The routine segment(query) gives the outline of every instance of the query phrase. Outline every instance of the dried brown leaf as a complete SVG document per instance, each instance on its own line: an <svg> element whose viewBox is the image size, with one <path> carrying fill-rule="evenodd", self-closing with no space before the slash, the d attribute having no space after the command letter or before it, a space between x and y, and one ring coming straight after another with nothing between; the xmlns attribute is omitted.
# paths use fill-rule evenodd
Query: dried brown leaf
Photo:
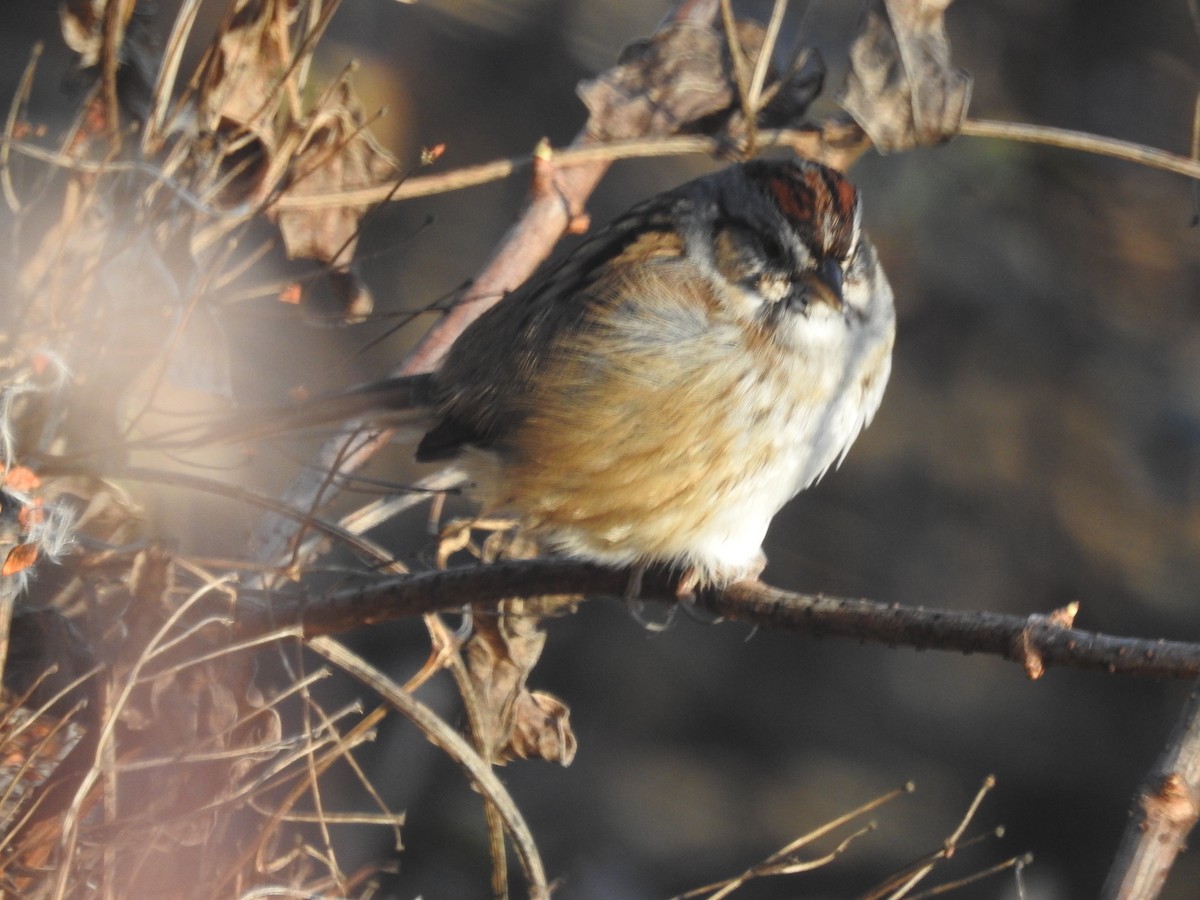
<svg viewBox="0 0 1200 900"><path fill-rule="evenodd" d="M952 0L872 0L851 51L851 67L840 103L855 118L881 153L939 144L955 136L966 116L971 92L971 75L951 64L949 43L944 26L944 12Z"/></svg>
<svg viewBox="0 0 1200 900"><path fill-rule="evenodd" d="M394 158L377 143L363 124L362 116L347 87L343 84L341 100L336 106L321 112L293 158L290 181L284 192L290 198L315 198L382 184L394 176L398 167ZM368 207L340 203L327 205L297 206L274 210L289 257L320 260L339 270L347 270L356 247L359 222Z"/></svg>
<svg viewBox="0 0 1200 900"><path fill-rule="evenodd" d="M527 680L542 651L547 635L540 629L543 618L574 602L572 597L547 597L506 600L497 611L481 611L475 616L473 633L462 649L474 697L476 737L483 756L498 765L515 758L539 758L569 766L576 752L576 739L569 725L569 709L561 700L545 692L528 690ZM486 562L502 558L533 558L540 552L535 540L507 529L493 532L483 544L482 555Z"/></svg>
<svg viewBox="0 0 1200 900"><path fill-rule="evenodd" d="M577 747L577 742L569 723L569 709L563 701L544 691L523 692L516 700L512 714L513 730L509 740L509 749L513 756L521 758L538 758L561 763L564 767L572 763Z"/></svg>
<svg viewBox="0 0 1200 900"><path fill-rule="evenodd" d="M0 828L7 832L22 800L54 774L58 766L79 741L83 734L83 728L76 722L63 720L51 714L37 715L28 708L11 709L6 706L0 716Z"/></svg>
<svg viewBox="0 0 1200 900"><path fill-rule="evenodd" d="M732 77L732 66L724 32L710 25L687 21L665 27L650 37L627 45L616 65L594 79L580 83L577 91L589 111L588 131L597 140L617 140L638 137L648 132L667 134L686 131L716 133L740 119L739 98ZM820 76L799 57L789 68L787 90L779 92L768 90L766 94L787 97L786 117L796 116L820 88ZM739 43L752 66L766 35L761 25L748 21L738 22Z"/></svg>
<svg viewBox="0 0 1200 900"><path fill-rule="evenodd" d="M758 113L758 126L764 128L785 128L796 124L823 89L826 70L823 58L816 50L802 50L792 62L777 87L769 83L774 93Z"/></svg>
<svg viewBox="0 0 1200 900"><path fill-rule="evenodd" d="M569 765L575 753L576 740L569 726L569 710L560 700L543 692L531 692L525 683L543 648L547 636L540 628L541 617L536 609L526 609L522 601L509 601L500 616L476 616L474 634L463 649L479 714L479 738L484 752L493 762L502 763L514 758L540 758Z"/></svg>
<svg viewBox="0 0 1200 900"><path fill-rule="evenodd" d="M729 76L729 60L723 34L710 26L686 22L665 27L650 38L626 46L617 64L594 79L580 83L577 91L590 113L588 127L592 136L600 140L616 140L634 137L647 131L673 133L696 121L730 108L737 98Z"/></svg>
<svg viewBox="0 0 1200 900"><path fill-rule="evenodd" d="M240 0L231 21L214 40L215 47L205 69L196 103L200 133L218 136L216 166L205 166L220 182L219 203L229 207L260 198L275 188L273 174L280 170L272 164L277 154L286 159L289 150L281 148L280 126L290 120L278 114L288 84L285 80L292 70L290 27L295 19L294 4L280 0Z"/></svg>
<svg viewBox="0 0 1200 900"><path fill-rule="evenodd" d="M243 131L253 135L268 149L275 145L273 116L280 92L280 81L290 62L286 38L287 19L280 19L283 5L271 2L242 2L232 25L220 36L215 54L200 93L199 107L206 130L233 136Z"/></svg>
<svg viewBox="0 0 1200 900"><path fill-rule="evenodd" d="M143 770L132 770L122 775L122 791L138 799L129 812L158 822L159 835L181 847L201 846L208 840L215 817L188 812L234 795L248 776L273 754L282 730L278 711L265 707L261 694L252 684L254 668L251 654L244 651L213 655L228 637L221 628L194 635L163 655L156 672L142 671L139 681L120 711L120 720L127 730L121 733L120 753L134 758L163 761ZM135 624L123 650L130 663L144 651L140 647L146 629ZM166 613L157 603L151 609L135 606L130 617L147 616L155 624L153 612ZM132 677L123 664L117 664L118 678Z"/></svg>
<svg viewBox="0 0 1200 900"><path fill-rule="evenodd" d="M744 145L751 136L733 77L733 66L723 29L687 20L667 27L626 47L616 65L594 79L580 83L577 91L589 111L588 133L598 140L617 140L637 137L647 133L699 133L725 136L734 145ZM755 124L760 127L783 127L797 120L821 91L825 68L818 54L800 48L785 64L782 77L773 66L768 68L759 108L754 111ZM749 65L754 66L765 39L765 29L757 22L742 20L737 23L738 40Z"/></svg>

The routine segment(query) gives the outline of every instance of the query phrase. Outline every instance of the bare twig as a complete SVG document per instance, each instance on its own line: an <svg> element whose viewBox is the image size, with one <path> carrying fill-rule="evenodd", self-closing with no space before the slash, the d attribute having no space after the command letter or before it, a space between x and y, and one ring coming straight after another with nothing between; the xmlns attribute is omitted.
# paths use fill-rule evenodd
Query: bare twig
<svg viewBox="0 0 1200 900"><path fill-rule="evenodd" d="M986 120L968 119L962 125L961 135L970 137L991 138L1032 143L1069 149L1118 159L1200 180L1200 161L1136 143L1061 128Z"/></svg>
<svg viewBox="0 0 1200 900"><path fill-rule="evenodd" d="M910 781L902 788L891 791L866 803L803 835L744 872L726 881L707 885L690 890L675 899L682 900L708 893L708 900L720 900L739 888L752 879L764 876L805 872L827 864L845 851L853 841L874 828L872 823L854 832L842 841L830 852L822 856L803 861L795 860L794 855L800 850L855 819L859 818L906 794L911 794L916 786Z"/></svg>
<svg viewBox="0 0 1200 900"><path fill-rule="evenodd" d="M973 818L984 798L995 786L994 776L988 775L955 830L945 840L942 847L914 866L912 870L897 877L899 883L894 882L886 888L886 900L901 900L909 895L914 887L930 873L938 863L951 857L959 846L966 829ZM871 892L864 900L884 897L884 889L877 892Z"/></svg>
<svg viewBox="0 0 1200 900"><path fill-rule="evenodd" d="M725 588L702 591L695 605L730 621L821 636L836 636L889 645L996 655L1024 666L1028 652L1035 651L1045 667L1058 666L1150 678L1194 678L1200 676L1200 644L1109 635L1063 627L1042 613L1026 617L985 612L943 610L789 592L757 582L739 582ZM269 605L243 593L237 628L245 635L266 628L298 623L309 636L329 634L366 624L441 611L458 611L465 603L485 607L514 596L588 594L622 598L628 584L629 571L564 559L535 559L470 566L391 579L315 597L273 594ZM676 603L676 577L665 571L651 569L643 578L642 599Z"/></svg>
<svg viewBox="0 0 1200 900"><path fill-rule="evenodd" d="M32 84L35 70L44 48L43 42L39 41L34 44L20 82L10 104L4 130L3 141L0 145L0 182L5 200L13 212L20 211L21 205L13 187L9 165L10 145L16 129L17 120L21 107L28 99Z"/></svg>
<svg viewBox="0 0 1200 900"><path fill-rule="evenodd" d="M105 5L102 17L103 29L103 39L101 53L101 64L102 72L101 91L106 112L106 122L111 145L114 149L119 145L120 117L117 87L117 75L120 59L120 50L125 37L125 32L134 8L134 0L116 0Z"/></svg>
<svg viewBox="0 0 1200 900"><path fill-rule="evenodd" d="M747 92L749 107L756 117L761 104L763 87L787 6L787 0L775 0L762 45L759 52Z"/></svg>
<svg viewBox="0 0 1200 900"><path fill-rule="evenodd" d="M507 178L531 167L535 155L530 153L457 169L448 172L408 178L401 183L393 182L368 187L304 196L283 195L275 205L281 209L373 204L390 199L398 201L450 192ZM715 156L728 148L727 140L703 135L662 135L602 143L575 144L549 151L555 166L563 170L628 159L694 155ZM805 157L842 169L868 147L860 129L843 119L832 119L816 127L761 130L758 135L758 149L787 148Z"/></svg>
<svg viewBox="0 0 1200 900"><path fill-rule="evenodd" d="M298 196L286 193L271 204L278 209L302 209L341 206L367 206L390 200L400 201L450 192L507 178L532 166L533 152L436 174L408 178L369 187ZM1200 180L1200 160L1127 141L1062 128L969 118L962 126L962 136L1034 143L1110 157ZM551 151L553 160L561 170L626 159L717 154L726 146L721 139L702 135L675 135L643 138L597 144L578 144ZM819 127L763 130L758 135L758 149L785 148L843 170L867 147L859 130L843 120L830 120ZM61 167L84 172L140 172L169 188L192 207L212 217L230 219L245 214L245 210L220 210L209 206L147 162L97 162L77 159L24 141L5 139L3 147Z"/></svg>
<svg viewBox="0 0 1200 900"><path fill-rule="evenodd" d="M377 544L361 536L312 514L296 510L265 495L244 488L201 476L178 472L171 472L141 467L129 467L120 471L121 477L135 480L181 487L231 499L253 505L281 517L290 517L307 530L313 530L342 543L347 547L369 558L379 561L393 561L391 556ZM75 471L64 466L63 471Z"/></svg>
<svg viewBox="0 0 1200 900"><path fill-rule="evenodd" d="M1020 900L1024 900L1025 896L1021 887L1020 875L1023 868L1032 863L1033 855L1026 853L1009 859L959 879L941 884L937 886L909 896L908 900L921 900L954 892L984 879L1011 869L1017 881Z"/></svg>
<svg viewBox="0 0 1200 900"><path fill-rule="evenodd" d="M157 151L161 143L162 133L166 111L171 101L183 53L201 4L201 0L185 0L175 17L170 36L162 54L162 58L151 98L151 107L146 119L142 139L142 155L149 155Z"/></svg>
<svg viewBox="0 0 1200 900"><path fill-rule="evenodd" d="M732 8L731 0L720 0L720 13L731 63L731 71L742 112L750 128L750 134L753 135L753 125L755 117L750 95L750 81L753 76L748 70L749 64L738 33L737 25ZM747 148L752 152L754 147Z"/></svg>
<svg viewBox="0 0 1200 900"><path fill-rule="evenodd" d="M1064 148L1114 158L1200 180L1200 160L1135 143L1067 129L989 120L967 119L960 134L967 137L1009 140ZM409 179L399 185L393 183L311 196L282 196L276 204L280 208L375 204L386 199L403 200L445 193L510 177L532 165L532 153ZM562 169L603 161L685 155L716 155L726 146L721 139L702 135L674 135L615 141L599 145L574 146L553 150L553 160ZM758 149L787 148L803 156L845 169L847 149L865 150L853 126L835 118L817 127L763 130L758 135Z"/></svg>
<svg viewBox="0 0 1200 900"><path fill-rule="evenodd" d="M1200 816L1200 686L1189 695L1173 734L1162 755L1148 775L1139 793L1130 819L1101 894L1105 900L1151 900L1159 895L1176 856L1185 848L1187 836Z"/></svg>
<svg viewBox="0 0 1200 900"><path fill-rule="evenodd" d="M329 638L315 638L309 642L310 648L378 692L389 704L420 728L427 738L466 770L472 782L498 811L513 842L528 883L529 895L537 900L549 898L549 889L541 860L531 834L512 798L486 762L482 760L470 744L428 707L410 695L360 657Z"/></svg>
<svg viewBox="0 0 1200 900"><path fill-rule="evenodd" d="M53 150L25 141L5 137L0 147L5 152L10 150L65 170L98 175L128 173L144 174L147 179L168 189L179 199L197 211L212 218L230 221L244 219L253 210L249 204L243 204L225 209L216 209L165 173L161 166L137 160L114 160L110 158L99 160L84 159L59 150Z"/></svg>

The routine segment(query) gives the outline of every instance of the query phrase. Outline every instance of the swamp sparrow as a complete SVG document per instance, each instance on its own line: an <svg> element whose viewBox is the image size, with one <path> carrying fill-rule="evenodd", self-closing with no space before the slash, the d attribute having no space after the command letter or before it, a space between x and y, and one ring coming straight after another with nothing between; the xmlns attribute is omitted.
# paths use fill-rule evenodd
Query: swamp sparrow
<svg viewBox="0 0 1200 900"><path fill-rule="evenodd" d="M461 456L486 512L513 512L526 528L566 555L611 565L672 564L685 569L688 584L726 582L762 571L761 543L775 512L842 458L879 404L889 375L895 323L892 292L862 227L858 192L840 173L813 162L758 160L731 167L646 200L588 239L562 260L543 268L463 332L429 386L439 421L418 445L417 460L430 461Z"/></svg>
<svg viewBox="0 0 1200 900"><path fill-rule="evenodd" d="M895 323L892 292L862 227L858 192L840 173L808 160L758 160L732 166L651 198L588 238L563 259L546 265L463 332L436 373L387 380L303 405L286 417L293 427L387 410L433 409L435 423L416 448L419 462L461 457L485 512L514 514L527 531L568 556L613 565L671 564L685 571L680 590L757 575L765 563L760 544L775 513L841 459L880 404L890 369Z"/></svg>

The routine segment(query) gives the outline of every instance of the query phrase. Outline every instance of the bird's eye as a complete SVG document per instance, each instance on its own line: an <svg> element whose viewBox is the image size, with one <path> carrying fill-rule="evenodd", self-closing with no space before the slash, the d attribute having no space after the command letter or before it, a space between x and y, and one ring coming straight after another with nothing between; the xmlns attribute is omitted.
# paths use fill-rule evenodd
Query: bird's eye
<svg viewBox="0 0 1200 900"><path fill-rule="evenodd" d="M738 220L725 220L718 223L714 235L714 261L725 278L756 294L763 302L773 305L787 298L794 290L796 281L795 264L779 237L768 230L752 227L749 222Z"/></svg>
<svg viewBox="0 0 1200 900"><path fill-rule="evenodd" d="M777 266L783 266L786 262L786 252L776 236L768 232L762 232L757 235L759 243L764 260Z"/></svg>

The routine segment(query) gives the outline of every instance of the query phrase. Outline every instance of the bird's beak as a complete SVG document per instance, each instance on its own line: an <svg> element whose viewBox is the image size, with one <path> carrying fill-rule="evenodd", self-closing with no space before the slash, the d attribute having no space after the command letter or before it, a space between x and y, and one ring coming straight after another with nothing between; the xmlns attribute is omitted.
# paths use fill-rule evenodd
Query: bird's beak
<svg viewBox="0 0 1200 900"><path fill-rule="evenodd" d="M844 306L843 283L843 276L841 268L837 261L826 259L819 264L816 270L805 278L808 290L810 302L823 302L836 312L841 312Z"/></svg>

